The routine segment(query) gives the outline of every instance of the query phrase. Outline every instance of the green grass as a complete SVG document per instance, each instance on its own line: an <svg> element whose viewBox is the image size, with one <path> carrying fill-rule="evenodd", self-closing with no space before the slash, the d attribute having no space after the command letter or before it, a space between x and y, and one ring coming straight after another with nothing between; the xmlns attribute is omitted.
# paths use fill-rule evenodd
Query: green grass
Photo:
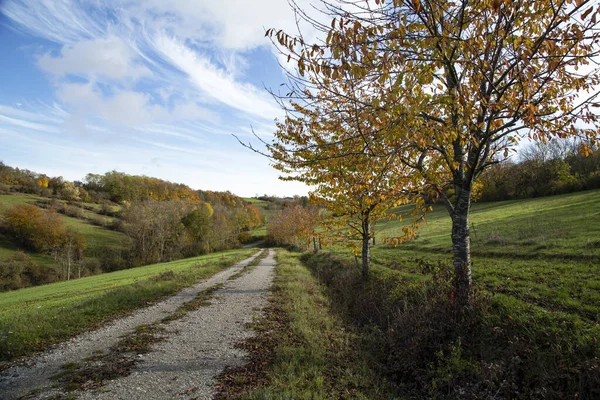
<svg viewBox="0 0 600 400"><path fill-rule="evenodd" d="M85 236L88 252L94 254L94 251L103 248L119 249L124 247L124 243L127 243L128 239L123 233L111 230L90 224L84 220L62 215L63 221L68 228L71 228Z"/></svg>
<svg viewBox="0 0 600 400"><path fill-rule="evenodd" d="M599 190L543 198L501 202L473 204L471 217L472 229L473 280L476 284L492 293L502 293L522 302L555 311L562 311L575 314L588 321L600 321L600 196ZM378 244L372 247L372 259L374 266L390 267L415 276L422 273L416 260L451 263L451 223L446 211L439 205L427 217L427 223L418 230L418 239L393 247L383 243L382 237L400 234L401 224L394 221L387 221L378 225ZM333 247L335 252L346 258L351 257L347 252Z"/></svg>
<svg viewBox="0 0 600 400"><path fill-rule="evenodd" d="M600 189L569 194L540 198L488 203L474 203L471 208L470 221L473 254L478 255L498 257L551 258L600 259ZM451 222L445 207L436 204L433 211L426 216L426 223L418 231L417 239L402 245L402 249L436 252L449 252L451 248ZM385 221L376 226L379 238L401 234L400 224L395 221Z"/></svg>
<svg viewBox="0 0 600 400"><path fill-rule="evenodd" d="M73 229L82 234L86 237L87 251L88 256L95 257L106 249L113 251L118 251L126 246L128 238L122 233L97 226L91 224L87 221L60 214L66 226ZM13 207L18 204L32 204L38 201L47 201L48 199L34 195L24 194L16 194L14 195L0 195L0 210ZM13 256L17 250L23 250L9 238L0 234L0 260L5 260ZM27 252L39 265L46 266L52 266L53 262L50 256L43 254ZM112 222L114 218L94 213L88 210L84 210L84 215L88 218L92 217L104 219L108 223ZM93 205L99 210L101 209L101 205ZM81 203L87 205L92 205L92 203ZM59 200L59 202L64 203L64 201Z"/></svg>
<svg viewBox="0 0 600 400"><path fill-rule="evenodd" d="M9 360L21 355L45 348L49 344L58 342L124 313L171 294L201 279L208 277L234 263L253 254L257 250L247 249L226 252L125 270L74 280L18 290L10 292L0 293L0 360Z"/></svg>
<svg viewBox="0 0 600 400"><path fill-rule="evenodd" d="M20 194L8 195L0 195L0 211L6 208L10 208L18 204L32 204L36 201L45 200L45 198L39 196L28 194L24 194L18 193Z"/></svg>
<svg viewBox="0 0 600 400"><path fill-rule="evenodd" d="M337 398L360 399L392 399L391 389L381 377L374 373L356 346L358 338L330 309L330 302L325 293L325 288L320 285L307 268L300 263L298 254L280 250L277 255L276 280L274 295L288 321L287 332L279 332L275 340L278 344L275 348L274 360L267 373L268 384L243 395L242 398L255 399L318 399Z"/></svg>

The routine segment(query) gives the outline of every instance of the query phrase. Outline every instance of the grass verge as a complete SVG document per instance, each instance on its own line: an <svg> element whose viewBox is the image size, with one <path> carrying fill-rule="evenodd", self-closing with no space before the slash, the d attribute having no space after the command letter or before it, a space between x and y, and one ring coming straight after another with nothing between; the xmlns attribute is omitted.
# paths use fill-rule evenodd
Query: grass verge
<svg viewBox="0 0 600 400"><path fill-rule="evenodd" d="M258 335L239 345L250 352L250 363L242 367L225 371L220 378L218 398L267 399L318 399L322 398L375 399L386 399L393 398L392 388L371 367L357 345L361 341L355 333L330 311L330 302L325 294L325 288L319 285L308 269L301 265L298 254L280 250L277 256L276 279L268 306L252 325Z"/></svg>
<svg viewBox="0 0 600 400"><path fill-rule="evenodd" d="M0 294L0 360L7 361L43 349L51 344L57 343L84 331L88 330L137 308L147 305L174 293L183 288L212 275L253 254L257 250L251 249L243 249L126 270L64 282L19 290ZM0 365L0 369L7 367L5 362Z"/></svg>
<svg viewBox="0 0 600 400"><path fill-rule="evenodd" d="M362 281L360 271L350 260L343 260L329 254L306 255L302 258L328 289L328 294L337 313L349 321L360 334L361 346L380 362L381 369L406 399L455 399L507 398L516 399L600 399L600 326L578 314L543 307L500 292L493 293L478 284L473 309L464 315L455 316L452 300L453 269L442 263L415 262L411 267L399 265L394 268L374 266L367 282Z"/></svg>

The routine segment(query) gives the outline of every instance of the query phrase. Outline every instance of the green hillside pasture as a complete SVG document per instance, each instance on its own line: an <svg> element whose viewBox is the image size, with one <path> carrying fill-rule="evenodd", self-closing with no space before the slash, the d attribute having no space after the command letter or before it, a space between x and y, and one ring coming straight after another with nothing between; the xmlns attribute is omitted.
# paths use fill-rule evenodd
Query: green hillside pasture
<svg viewBox="0 0 600 400"><path fill-rule="evenodd" d="M13 195L0 195L0 211L1 211L7 208L10 208L18 204L32 204L36 201L46 200L44 198L39 196L28 194L15 194Z"/></svg>
<svg viewBox="0 0 600 400"><path fill-rule="evenodd" d="M535 199L473 204L471 217L472 227L473 278L475 283L491 293L510 296L522 302L555 311L567 312L596 323L600 320L600 206L600 191L596 190ZM418 230L418 238L394 248L381 242L381 237L400 234L400 223L390 221L378 225L380 241L372 250L373 264L398 269L410 274L421 274L423 267L415 260L423 260L430 263L444 262L451 265L451 222L444 207L437 206L427 217L427 223Z"/></svg>
<svg viewBox="0 0 600 400"><path fill-rule="evenodd" d="M82 234L86 237L87 251L92 256L96 254L100 249L105 248L117 250L125 247L129 240L127 236L120 232L93 225L83 220L63 215L62 214L63 221L67 227L72 229Z"/></svg>
<svg viewBox="0 0 600 400"><path fill-rule="evenodd" d="M600 255L600 189L569 194L540 198L488 203L473 203L470 216L472 249L472 255L495 257L569 259L594 260L598 262ZM437 204L433 211L426 216L426 222L417 232L417 239L403 244L397 248L401 251L412 250L449 253L451 249L451 221L445 208ZM386 221L377 225L376 229L379 242L382 238L401 234L401 224L395 221Z"/></svg>
<svg viewBox="0 0 600 400"><path fill-rule="evenodd" d="M93 257L98 256L104 249L108 249L112 251L117 251L125 247L128 239L125 235L119 232L93 225L86 221L60 214L66 226L82 234L86 237L87 249L87 254ZM13 207L18 204L32 204L38 201L44 201L48 199L37 196L25 194L18 194L16 195L0 195L0 210ZM0 260L5 260L13 256L19 248L11 239L3 235L0 235ZM54 265L50 256L44 254L32 253L28 253L39 265L48 266ZM113 218L97 214L84 209L84 215L87 217L104 218L107 223L113 222Z"/></svg>
<svg viewBox="0 0 600 400"><path fill-rule="evenodd" d="M0 293L0 360L9 360L44 348L50 344L56 343L89 329L134 309L158 300L200 280L206 278L251 255L257 250L242 249L125 270L63 282L18 290L10 292Z"/></svg>

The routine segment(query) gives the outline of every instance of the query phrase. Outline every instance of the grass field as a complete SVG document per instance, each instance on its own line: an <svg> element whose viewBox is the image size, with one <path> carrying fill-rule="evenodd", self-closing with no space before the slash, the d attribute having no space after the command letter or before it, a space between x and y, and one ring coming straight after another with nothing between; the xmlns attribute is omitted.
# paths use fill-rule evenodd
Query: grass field
<svg viewBox="0 0 600 400"><path fill-rule="evenodd" d="M550 310L572 313L588 321L596 323L600 320L600 206L600 190L541 198L502 202L474 204L471 213L472 228L473 280L490 292L508 295L521 302L546 308ZM400 234L399 222L388 221L378 225L378 244L372 248L372 264L401 270L409 274L419 274L421 268L415 260L451 263L450 219L444 207L438 206L427 217L427 223L418 229L418 238L394 248L383 243L383 237Z"/></svg>
<svg viewBox="0 0 600 400"><path fill-rule="evenodd" d="M473 203L471 211L470 220L472 247L472 254L497 257L535 258L598 259L600 253L600 189L569 194L540 198L488 203ZM418 231L417 239L399 246L399 250L416 250L432 252L450 252L451 246L450 234L451 230L451 221L444 207L436 204L433 211L426 216L426 223ZM379 238L401 234L399 222L388 221L379 224L377 230Z"/></svg>
<svg viewBox="0 0 600 400"><path fill-rule="evenodd" d="M82 234L86 237L87 253L89 256L94 257L107 248L117 250L123 248L128 239L125 235L119 232L90 224L88 221L67 216L61 214L61 217L66 226L73 229ZM37 201L47 201L47 198L26 194L15 194L13 195L0 195L0 212L4 209L10 208L18 204L33 204ZM11 257L20 248L11 239L3 235L0 235L0 260L5 260ZM38 264L46 266L54 265L51 257L44 254L28 253ZM87 219L91 217L102 219L109 223L113 221L112 217L97 214L88 210L84 210L83 212ZM102 209L100 205L94 205L90 203L82 203L83 205L92 206L98 210Z"/></svg>
<svg viewBox="0 0 600 400"><path fill-rule="evenodd" d="M360 279L359 269L348 250L333 246L325 248L325 254L315 256L311 265L316 276L331 276L335 304L350 304L349 309L369 310L350 316L350 320L362 320L370 328L372 317L384 332L397 332L389 346L398 346L395 362L401 376L416 374L407 391L418 398L427 392L435 398L460 398L460 390L473 391L478 398L597 398L600 392L600 236L600 189L550 197L501 202L472 204L471 229L476 313L469 317L469 327L445 325L452 320L451 291L452 260L451 247L451 222L444 207L438 206L429 214L416 239L394 247L384 243L384 237L400 235L402 226L398 221L384 221L377 226L377 244L372 247L372 270L366 292L359 283L353 291L344 285L344 271L352 271L354 282ZM331 260L343 259L341 270ZM444 306L450 310L446 316Z"/></svg>
<svg viewBox="0 0 600 400"><path fill-rule="evenodd" d="M256 250L247 249L230 251L166 263L135 268L78 279L8 292L0 293L0 360L9 360L32 351L43 349L49 344L58 342L121 314L173 293L180 289L209 276L253 254Z"/></svg>

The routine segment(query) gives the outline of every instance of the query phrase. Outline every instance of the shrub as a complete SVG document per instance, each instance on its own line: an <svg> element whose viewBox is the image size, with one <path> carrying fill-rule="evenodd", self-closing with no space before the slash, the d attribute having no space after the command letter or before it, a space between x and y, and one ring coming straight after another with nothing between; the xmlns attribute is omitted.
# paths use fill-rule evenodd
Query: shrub
<svg viewBox="0 0 600 400"><path fill-rule="evenodd" d="M4 220L4 226L12 235L24 245L36 251L45 251L59 244L66 235L66 231L61 219L55 212L43 210L35 206L27 204L18 204L3 212Z"/></svg>
<svg viewBox="0 0 600 400"><path fill-rule="evenodd" d="M17 252L10 258L4 261L0 261L0 291L13 290L57 281L57 272L52 268L38 266L27 254L21 252Z"/></svg>
<svg viewBox="0 0 600 400"><path fill-rule="evenodd" d="M80 219L84 219L85 215L83 210L84 209L79 206L75 205L65 205L62 209L62 211L65 215L76 218Z"/></svg>
<svg viewBox="0 0 600 400"><path fill-rule="evenodd" d="M241 232L238 236L239 243L246 244L254 242L254 237L250 232L244 231L246 232Z"/></svg>

